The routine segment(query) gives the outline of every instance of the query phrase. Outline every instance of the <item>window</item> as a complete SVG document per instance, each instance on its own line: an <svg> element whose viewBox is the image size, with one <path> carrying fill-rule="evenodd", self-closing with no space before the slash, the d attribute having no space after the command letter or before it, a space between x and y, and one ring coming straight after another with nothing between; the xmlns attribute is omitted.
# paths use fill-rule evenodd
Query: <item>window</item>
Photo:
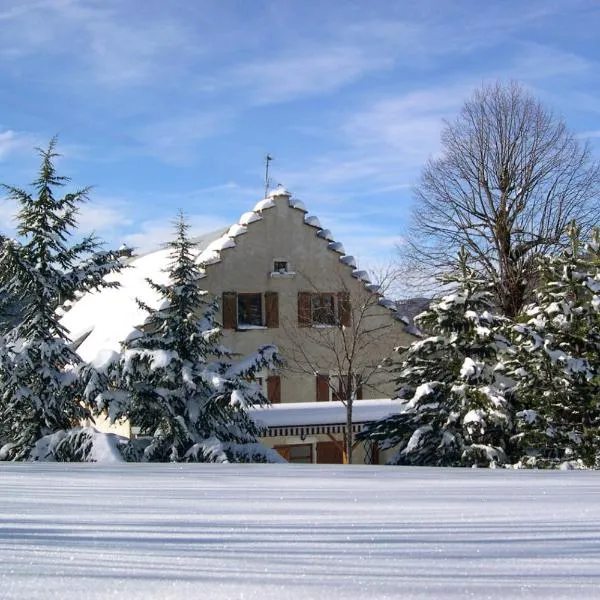
<svg viewBox="0 0 600 600"><path fill-rule="evenodd" d="M274 262L273 271L282 274L287 272L288 270L288 262L286 261L281 260L277 260L275 261Z"/></svg>
<svg viewBox="0 0 600 600"><path fill-rule="evenodd" d="M298 444L296 445L275 446L275 450L286 460L291 463L313 463L313 449L312 444Z"/></svg>
<svg viewBox="0 0 600 600"><path fill-rule="evenodd" d="M325 293L311 294L311 320L312 324L329 325L335 325L335 303L333 294Z"/></svg>
<svg viewBox="0 0 600 600"><path fill-rule="evenodd" d="M262 313L262 298L260 293L241 293L237 295L237 322L238 326L243 325L263 326Z"/></svg>
<svg viewBox="0 0 600 600"><path fill-rule="evenodd" d="M316 402L327 402L331 400L336 401L345 401L348 393L348 375L340 376L339 374L330 376L328 373L316 373ZM351 385L356 386L353 391L356 400L363 400L363 392L362 385L358 376L353 374Z"/></svg>
<svg viewBox="0 0 600 600"><path fill-rule="evenodd" d="M345 291L336 293L324 293L302 292L298 292L298 326L305 327L324 325L329 326L338 325L342 327L346 327L350 325L351 317L350 301L348 292Z"/></svg>
<svg viewBox="0 0 600 600"><path fill-rule="evenodd" d="M222 296L223 326L226 329L240 329L258 327L262 327L275 328L279 327L279 310L278 293L269 291L262 294L260 293L246 293L224 292ZM263 296L264 294L264 320L263 317Z"/></svg>

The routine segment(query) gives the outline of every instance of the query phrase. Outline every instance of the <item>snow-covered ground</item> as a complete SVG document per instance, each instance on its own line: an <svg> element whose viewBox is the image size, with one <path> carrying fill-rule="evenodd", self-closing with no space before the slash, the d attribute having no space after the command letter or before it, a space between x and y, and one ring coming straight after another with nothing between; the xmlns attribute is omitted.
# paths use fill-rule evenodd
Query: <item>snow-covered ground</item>
<svg viewBox="0 0 600 600"><path fill-rule="evenodd" d="M600 473L421 469L416 468L271 465L204 465L0 464L0 597L4 599L122 598L198 599L292 599L457 598L599 598L600 589Z"/></svg>

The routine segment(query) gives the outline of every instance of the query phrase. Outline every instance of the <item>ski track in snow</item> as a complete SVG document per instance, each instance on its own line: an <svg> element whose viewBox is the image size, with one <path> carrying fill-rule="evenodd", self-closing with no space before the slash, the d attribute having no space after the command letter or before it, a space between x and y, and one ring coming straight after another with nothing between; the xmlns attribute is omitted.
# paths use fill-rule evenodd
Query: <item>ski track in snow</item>
<svg viewBox="0 0 600 600"><path fill-rule="evenodd" d="M600 473L407 468L354 466L244 465L156 465L32 464L0 464L0 598L4 600L99 599L277 599L468 598L511 599L597 598L600 594Z"/></svg>

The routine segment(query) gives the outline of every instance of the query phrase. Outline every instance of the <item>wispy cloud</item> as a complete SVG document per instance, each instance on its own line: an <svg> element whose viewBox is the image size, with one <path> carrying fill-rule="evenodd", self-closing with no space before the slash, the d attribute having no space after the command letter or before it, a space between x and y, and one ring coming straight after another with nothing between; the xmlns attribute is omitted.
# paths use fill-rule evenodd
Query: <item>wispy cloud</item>
<svg viewBox="0 0 600 600"><path fill-rule="evenodd" d="M173 238L174 232L174 220L176 215L173 215L173 222L162 220L150 220L140 223L135 233L131 233L124 236L122 241L131 247L135 248L138 253L144 253L159 248L166 242ZM190 226L190 236L193 236L218 230L226 227L231 224L227 219L216 217L211 214L188 214L187 219Z"/></svg>
<svg viewBox="0 0 600 600"><path fill-rule="evenodd" d="M262 104L276 103L313 95L322 95L338 89L355 81L368 72L391 66L392 62L389 57L371 57L357 47L303 48L302 54L263 60L241 65L232 69L224 79L228 86L244 88L255 103Z"/></svg>
<svg viewBox="0 0 600 600"><path fill-rule="evenodd" d="M22 154L25 152L31 152L32 148L40 143L39 142L38 138L28 133L18 132L8 129L0 132L0 162L16 154Z"/></svg>
<svg viewBox="0 0 600 600"><path fill-rule="evenodd" d="M102 3L83 2L75 0L39 0L10 5L0 13L1 40L0 51L7 59L19 60L44 55L67 58L71 64L70 77L65 81L77 87L86 79L105 86L128 86L152 82L159 74L166 75L185 59L198 54L200 46L198 40L194 39L185 23L170 15L154 11L140 11L138 6L133 13L125 4L108 0ZM78 65L77 78L72 69ZM61 74L55 71L55 77Z"/></svg>
<svg viewBox="0 0 600 600"><path fill-rule="evenodd" d="M218 133L223 133L231 127L234 116L231 111L223 109L219 110L196 112L164 119L146 125L139 129L135 136L144 152L167 163L186 163L193 157L194 149L197 143Z"/></svg>

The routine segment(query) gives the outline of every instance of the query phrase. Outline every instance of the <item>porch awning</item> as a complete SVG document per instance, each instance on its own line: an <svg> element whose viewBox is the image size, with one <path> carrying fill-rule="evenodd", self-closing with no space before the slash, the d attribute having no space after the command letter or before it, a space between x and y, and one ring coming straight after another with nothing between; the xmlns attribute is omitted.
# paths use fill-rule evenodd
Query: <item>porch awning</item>
<svg viewBox="0 0 600 600"><path fill-rule="evenodd" d="M286 403L273 405L269 407L252 409L251 414L257 423L266 427L263 437L286 436L300 436L342 433L346 430L346 407L341 401L327 402ZM401 403L397 400L382 399L358 400L353 403L353 422L352 429L354 433L360 432L365 423L381 419L400 412Z"/></svg>

